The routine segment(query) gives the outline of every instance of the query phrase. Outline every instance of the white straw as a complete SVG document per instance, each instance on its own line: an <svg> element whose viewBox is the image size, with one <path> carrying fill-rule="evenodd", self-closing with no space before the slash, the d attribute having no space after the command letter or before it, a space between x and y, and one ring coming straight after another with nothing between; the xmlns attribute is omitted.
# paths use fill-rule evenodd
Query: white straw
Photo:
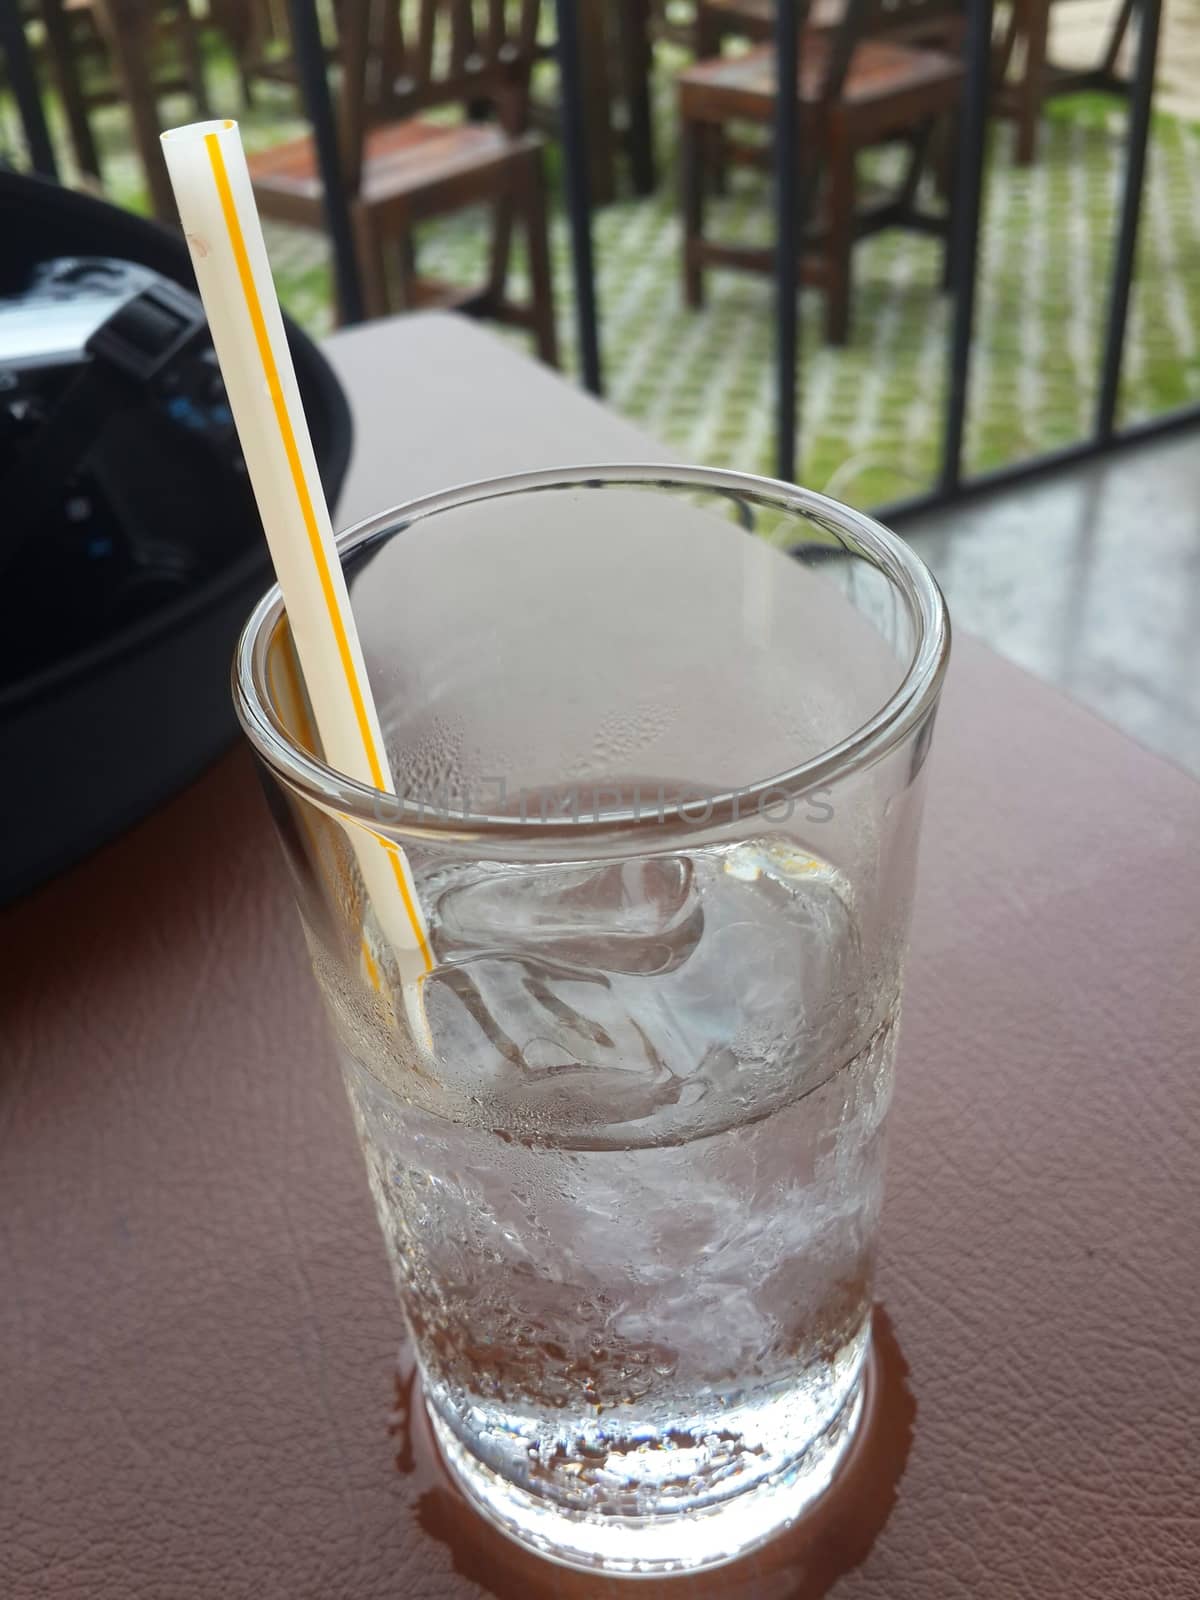
<svg viewBox="0 0 1200 1600"><path fill-rule="evenodd" d="M164 154L236 428L270 550L326 761L336 770L391 794L394 786L287 343L239 131L232 119L198 123L170 130L161 135ZM357 830L356 855L377 922L396 955L411 1020L421 1019L415 989L433 965L426 926L404 852L391 841Z"/></svg>

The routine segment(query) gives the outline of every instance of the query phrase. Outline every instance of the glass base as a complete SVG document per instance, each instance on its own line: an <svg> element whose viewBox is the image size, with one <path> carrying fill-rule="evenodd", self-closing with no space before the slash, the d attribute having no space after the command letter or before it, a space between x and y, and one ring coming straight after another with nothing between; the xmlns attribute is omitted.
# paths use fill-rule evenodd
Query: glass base
<svg viewBox="0 0 1200 1600"><path fill-rule="evenodd" d="M577 1570L618 1575L656 1577L697 1572L732 1562L790 1528L826 1492L858 1433L864 1412L864 1397L871 1380L872 1352L870 1344L862 1373L839 1413L798 1460L776 1477L718 1503L702 1508L637 1517L575 1511L534 1495L504 1479L467 1450L430 1403L426 1408L443 1458L468 1500L491 1522L519 1544L549 1560Z"/></svg>

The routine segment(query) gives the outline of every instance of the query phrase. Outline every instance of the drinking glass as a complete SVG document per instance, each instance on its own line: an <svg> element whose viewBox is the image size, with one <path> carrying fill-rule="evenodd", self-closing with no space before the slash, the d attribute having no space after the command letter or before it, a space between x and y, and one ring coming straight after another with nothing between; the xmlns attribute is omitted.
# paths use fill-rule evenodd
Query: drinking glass
<svg viewBox="0 0 1200 1600"><path fill-rule="evenodd" d="M903 543L865 515L792 486L724 471L654 466L585 467L509 477L432 496L364 522L338 542L398 793L370 789L322 763L277 588L252 613L234 663L237 712L262 764L439 1447L469 1499L517 1540L575 1567L632 1574L685 1571L729 1560L792 1522L830 1481L861 1414L884 1149L926 761L949 644L945 607L931 575ZM404 848L428 927L433 969L418 983L397 962L358 869L371 835Z"/></svg>

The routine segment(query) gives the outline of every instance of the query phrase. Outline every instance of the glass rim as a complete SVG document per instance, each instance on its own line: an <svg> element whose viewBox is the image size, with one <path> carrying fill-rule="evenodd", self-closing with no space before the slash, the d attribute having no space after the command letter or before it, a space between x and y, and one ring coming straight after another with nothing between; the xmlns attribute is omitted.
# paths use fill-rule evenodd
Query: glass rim
<svg viewBox="0 0 1200 1600"><path fill-rule="evenodd" d="M403 533L416 522L469 503L555 488L618 487L706 490L725 497L750 496L826 529L871 558L905 599L916 634L916 646L904 676L881 707L843 739L797 766L710 796L698 794L648 809L615 807L591 816L567 815L437 814L419 797L398 796L359 781L331 767L297 743L274 710L266 681L266 647L286 609L278 582L262 596L245 622L234 653L231 687L238 720L255 753L285 785L319 807L385 836L436 839L571 837L650 831L662 839L682 830L694 837L699 823L687 813L702 801L704 829L746 817L750 804L760 807L827 787L872 764L901 742L935 705L948 663L951 628L942 592L928 567L902 539L875 519L822 494L783 481L733 470L662 463L604 463L545 468L469 482L411 500L362 520L335 537L341 563L371 539Z"/></svg>

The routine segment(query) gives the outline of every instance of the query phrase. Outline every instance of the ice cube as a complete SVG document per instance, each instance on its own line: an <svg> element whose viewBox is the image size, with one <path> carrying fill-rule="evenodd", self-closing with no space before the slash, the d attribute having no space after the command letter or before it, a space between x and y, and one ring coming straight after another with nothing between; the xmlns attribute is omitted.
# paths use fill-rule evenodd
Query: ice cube
<svg viewBox="0 0 1200 1600"><path fill-rule="evenodd" d="M702 934L703 912L695 886L692 861L683 855L611 863L517 867L485 864L479 877L450 885L436 902L436 939L439 956L452 963L479 949L546 951L558 966L592 968L612 973L659 974L671 971L688 958Z"/></svg>
<svg viewBox="0 0 1200 1600"><path fill-rule="evenodd" d="M756 841L720 849L622 862L524 868L484 863L452 871L428 895L440 965L426 982L425 1000L442 1078L521 1136L661 1143L764 1113L841 1065L852 1032L861 963L849 884L828 864L781 841Z"/></svg>

